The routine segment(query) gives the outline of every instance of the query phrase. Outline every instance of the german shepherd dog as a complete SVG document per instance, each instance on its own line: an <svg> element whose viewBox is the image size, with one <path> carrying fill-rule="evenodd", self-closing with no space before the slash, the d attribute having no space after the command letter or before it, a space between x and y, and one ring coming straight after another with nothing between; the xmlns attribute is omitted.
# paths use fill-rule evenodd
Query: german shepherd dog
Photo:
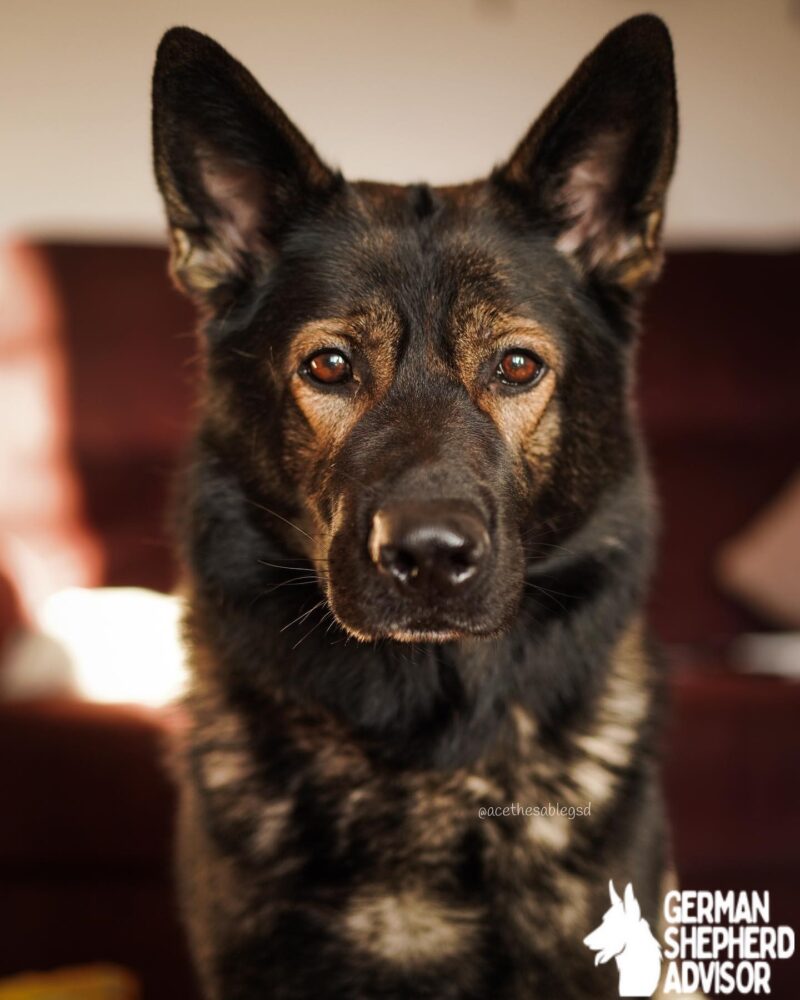
<svg viewBox="0 0 800 1000"><path fill-rule="evenodd" d="M184 27L168 31L159 48L154 79L155 166L168 217L174 279L201 306L204 371L201 412L182 491L182 536L188 598L186 625L193 675L180 760L179 868L183 906L203 991L210 1000L451 1000L612 997L618 989L613 963L596 967L583 939L607 910L609 879L634 886L644 917L655 922L668 852L660 795L657 751L662 682L641 615L653 548L653 503L631 396L636 317L643 290L660 270L659 231L676 145L676 100L670 37L661 20L641 15L613 30L585 60L506 161L482 181L450 187L349 182L328 166L247 71L212 40Z"/></svg>

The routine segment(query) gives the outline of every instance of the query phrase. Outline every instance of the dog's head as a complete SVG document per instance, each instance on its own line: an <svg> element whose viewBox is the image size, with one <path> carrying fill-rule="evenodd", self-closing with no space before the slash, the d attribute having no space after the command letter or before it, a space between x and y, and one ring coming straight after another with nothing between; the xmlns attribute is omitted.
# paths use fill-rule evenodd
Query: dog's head
<svg viewBox="0 0 800 1000"><path fill-rule="evenodd" d="M637 455L628 402L631 325L638 297L660 267L659 233L676 140L676 106L670 37L659 19L643 15L609 33L542 114L508 161L481 182L446 188L350 183L329 168L247 71L214 42L190 29L172 29L160 44L154 80L155 165L170 224L173 274L204 311L208 380L203 433L210 446L235 459L240 481L265 532L283 534L285 547L313 559L335 618L356 637L443 641L461 636L497 634L513 619L523 591L526 567L581 527L600 498L628 475Z"/></svg>

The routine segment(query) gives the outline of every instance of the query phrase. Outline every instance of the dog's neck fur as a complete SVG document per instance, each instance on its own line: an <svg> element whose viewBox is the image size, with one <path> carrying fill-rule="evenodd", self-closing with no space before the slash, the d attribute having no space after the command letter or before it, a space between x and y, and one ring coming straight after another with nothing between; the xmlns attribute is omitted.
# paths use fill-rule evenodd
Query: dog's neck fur
<svg viewBox="0 0 800 1000"><path fill-rule="evenodd" d="M366 644L349 638L331 618L317 584L299 579L297 571L274 568L296 557L266 532L257 508L218 458L204 454L192 467L194 507L188 511L187 558L191 570L189 627L196 644L208 655L217 679L234 705L254 718L287 700L313 711L332 713L372 754L398 766L463 767L489 754L508 727L503 725L516 705L535 718L540 739L555 745L586 716L606 676L616 643L638 614L650 566L650 512L639 474L599 504L588 524L549 557L530 564L521 607L509 632L492 639L470 639L442 644L408 644L385 640Z"/></svg>

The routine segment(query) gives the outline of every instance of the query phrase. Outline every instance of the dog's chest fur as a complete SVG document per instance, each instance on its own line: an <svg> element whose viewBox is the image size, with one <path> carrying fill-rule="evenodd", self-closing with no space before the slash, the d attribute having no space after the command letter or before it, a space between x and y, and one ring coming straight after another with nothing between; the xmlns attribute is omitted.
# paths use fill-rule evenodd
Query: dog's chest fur
<svg viewBox="0 0 800 1000"><path fill-rule="evenodd" d="M631 874L632 860L658 831L659 819L650 796L632 793L646 783L650 764L639 752L643 728L651 712L650 670L636 623L617 644L604 684L591 709L557 745L543 738L531 713L521 705L511 706L492 751L467 767L398 769L377 758L328 714L274 700L250 714L233 708L209 669L200 669L189 705L191 724L181 755L183 773L182 865L191 872L186 913L208 981L236 982L239 963L242 995L263 980L273 997L307 997L321 976L328 996L526 997L530 996L603 996L615 979L609 968L595 969L582 939L603 907L608 877ZM590 806L590 814L570 816L555 810ZM604 834L610 823L617 829L613 845ZM198 886L197 870L207 872L207 882ZM658 875L641 872L638 885ZM539 814L524 815L527 807L540 807Z"/></svg>

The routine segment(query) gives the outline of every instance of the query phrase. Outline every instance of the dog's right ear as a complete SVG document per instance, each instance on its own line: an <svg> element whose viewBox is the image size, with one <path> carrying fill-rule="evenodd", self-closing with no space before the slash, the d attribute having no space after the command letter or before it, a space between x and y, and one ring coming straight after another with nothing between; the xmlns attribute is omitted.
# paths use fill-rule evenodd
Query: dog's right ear
<svg viewBox="0 0 800 1000"><path fill-rule="evenodd" d="M556 247L584 278L626 299L632 299L656 277L661 263L660 230L666 194L674 163L678 124L672 45L665 23L653 15L638 15L617 26L589 54L530 129L508 162L492 175L496 185L520 207L539 230L550 234Z"/></svg>
<svg viewBox="0 0 800 1000"><path fill-rule="evenodd" d="M288 228L300 215L320 207L342 179L324 165L312 147L246 69L210 38L185 27L168 30L159 45L153 81L153 135L155 170L170 226L172 270L179 285L202 305L215 306L226 303L268 269Z"/></svg>

